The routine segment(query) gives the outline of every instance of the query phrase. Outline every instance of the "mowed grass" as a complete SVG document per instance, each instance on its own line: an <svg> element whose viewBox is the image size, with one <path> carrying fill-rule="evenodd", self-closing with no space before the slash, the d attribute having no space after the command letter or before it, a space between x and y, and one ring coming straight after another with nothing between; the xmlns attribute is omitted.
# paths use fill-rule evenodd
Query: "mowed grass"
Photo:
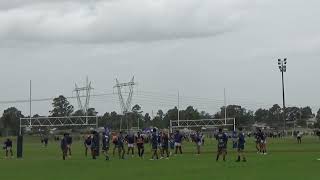
<svg viewBox="0 0 320 180"><path fill-rule="evenodd" d="M256 154L254 139L247 139L247 147L246 145L248 163L236 163L236 152L229 147L227 162L215 162L216 141L212 139L206 139L206 143L203 149L203 153L199 156L194 155L195 147L192 143L184 143L184 149L185 153L181 156L174 156L167 160L150 161L150 146L146 144L146 152L145 159L133 158L129 157L125 160L119 160L117 156L106 162L102 156L95 160L84 156L84 152L82 141L74 142L72 147L73 151L73 157L65 161L61 161L61 154L58 142L50 141L48 148L43 148L38 139L25 138L24 143L24 157L22 160L18 159L3 159L4 151L0 159L0 179L54 180L69 180L73 179L77 180L100 179L117 179L162 180L166 179L179 180L202 180L206 179L233 180L270 180L274 179L307 180L319 180L319 175L320 161L316 160L320 158L320 142L318 138L314 137L303 137L303 144L299 145L293 138L279 139L268 139L268 144L269 154L265 156Z"/></svg>

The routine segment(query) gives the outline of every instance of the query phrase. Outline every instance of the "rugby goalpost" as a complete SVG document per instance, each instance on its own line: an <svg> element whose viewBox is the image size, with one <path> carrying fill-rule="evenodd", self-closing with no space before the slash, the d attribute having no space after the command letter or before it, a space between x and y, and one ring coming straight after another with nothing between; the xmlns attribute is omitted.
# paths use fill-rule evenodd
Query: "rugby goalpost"
<svg viewBox="0 0 320 180"><path fill-rule="evenodd" d="M170 120L170 132L173 132L173 130L181 129L186 128L214 128L226 126L232 126L234 131L236 130L236 125L235 118L227 118L223 119L208 119L190 120Z"/></svg>
<svg viewBox="0 0 320 180"><path fill-rule="evenodd" d="M20 118L20 129L19 134L22 135L22 130L23 128L44 127L65 127L72 126L76 127L87 126L93 126L97 128L98 128L98 116L68 116L66 117L44 117Z"/></svg>

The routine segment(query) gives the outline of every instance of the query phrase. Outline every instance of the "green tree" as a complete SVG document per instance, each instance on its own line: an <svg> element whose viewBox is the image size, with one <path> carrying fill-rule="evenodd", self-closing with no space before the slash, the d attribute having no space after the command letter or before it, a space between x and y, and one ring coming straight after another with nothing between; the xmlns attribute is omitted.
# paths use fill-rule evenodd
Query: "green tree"
<svg viewBox="0 0 320 180"><path fill-rule="evenodd" d="M14 107L11 107L5 110L4 110L3 114L0 120L1 120L2 125L4 129L10 130L14 130L14 131L18 132L19 128L20 117L21 118L25 117L22 115L21 111Z"/></svg>
<svg viewBox="0 0 320 180"><path fill-rule="evenodd" d="M53 104L52 102L53 110L50 111L51 116L55 117L59 117L70 116L72 113L74 108L69 102L63 95L61 95L58 97L53 99Z"/></svg>

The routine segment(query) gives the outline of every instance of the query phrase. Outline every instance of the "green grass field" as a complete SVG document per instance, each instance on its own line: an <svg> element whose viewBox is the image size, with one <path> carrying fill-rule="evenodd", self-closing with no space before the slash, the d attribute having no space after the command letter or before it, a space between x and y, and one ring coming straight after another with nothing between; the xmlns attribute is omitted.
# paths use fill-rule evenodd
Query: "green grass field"
<svg viewBox="0 0 320 180"><path fill-rule="evenodd" d="M109 161L105 161L102 156L96 160L84 157L84 150L81 141L73 143L73 154L72 158L65 161L61 161L61 155L58 143L51 141L48 148L43 148L38 140L25 138L24 143L24 156L23 160L17 159L5 159L3 150L0 160L0 179L7 179L14 180L18 179L37 180L69 180L73 179L77 180L100 179L131 179L148 180L146 179L159 180L169 179L176 180L200 180L209 179L232 180L236 179L241 180L272 180L277 179L304 180L318 180L320 176L318 171L320 167L320 150L320 141L315 137L305 137L302 144L299 146L293 138L269 140L268 144L269 154L265 156L256 154L253 139L247 139L247 163L235 163L236 155L234 151L230 149L227 158L227 162L215 162L216 141L212 140L206 139L206 144L203 148L203 153L199 156L194 155L194 148L193 144L184 144L185 155L173 157L169 160L150 161L150 147L146 144L146 158L142 160L136 157L123 160L113 158Z"/></svg>

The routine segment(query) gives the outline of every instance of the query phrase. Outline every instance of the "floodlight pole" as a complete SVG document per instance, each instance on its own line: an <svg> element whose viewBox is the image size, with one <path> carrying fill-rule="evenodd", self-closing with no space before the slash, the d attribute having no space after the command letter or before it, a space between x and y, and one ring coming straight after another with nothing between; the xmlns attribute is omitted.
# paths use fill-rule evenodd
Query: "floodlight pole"
<svg viewBox="0 0 320 180"><path fill-rule="evenodd" d="M286 68L287 60L286 58L282 59L284 60L278 59L278 64L282 77L282 92L283 108L283 118L284 128L284 132L286 129L286 112L285 97L285 90L284 75L285 71L286 73Z"/></svg>
<svg viewBox="0 0 320 180"><path fill-rule="evenodd" d="M179 90L178 93L178 108L177 106L178 112L177 116L178 124L179 126L180 124L180 112L179 114L180 108L180 99Z"/></svg>
<svg viewBox="0 0 320 180"><path fill-rule="evenodd" d="M32 108L32 82L30 79L30 87L29 91L30 95L29 93L30 97L29 95L29 112L30 122L30 127L31 125Z"/></svg>

